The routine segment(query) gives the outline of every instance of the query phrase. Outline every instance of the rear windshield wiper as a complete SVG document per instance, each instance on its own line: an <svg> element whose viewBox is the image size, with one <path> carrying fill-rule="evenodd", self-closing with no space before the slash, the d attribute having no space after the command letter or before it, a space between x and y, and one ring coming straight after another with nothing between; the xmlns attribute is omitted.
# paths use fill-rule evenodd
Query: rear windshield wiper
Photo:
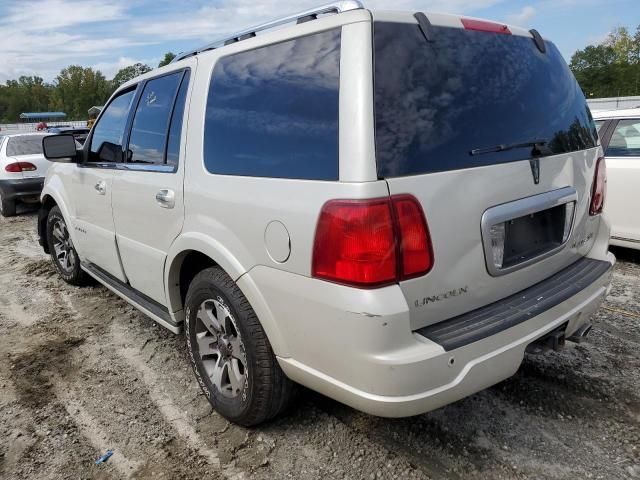
<svg viewBox="0 0 640 480"><path fill-rule="evenodd" d="M470 155L474 156L479 155L490 153L507 151L520 148L525 148L529 147L533 148L532 155L543 155L543 149L547 144L547 142L542 140L537 140L535 141L528 142L509 144L504 144L496 145L491 147L481 148L471 150Z"/></svg>

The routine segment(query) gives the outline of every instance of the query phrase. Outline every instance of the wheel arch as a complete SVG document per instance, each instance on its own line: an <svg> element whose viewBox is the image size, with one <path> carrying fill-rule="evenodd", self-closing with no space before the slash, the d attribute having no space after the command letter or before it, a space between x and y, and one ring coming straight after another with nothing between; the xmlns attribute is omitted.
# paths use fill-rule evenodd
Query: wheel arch
<svg viewBox="0 0 640 480"><path fill-rule="evenodd" d="M46 228L48 216L52 208L56 206L60 209L61 213L67 224L67 228L72 241L76 246L76 233L72 223L70 213L66 204L55 189L50 189L45 186L40 198L41 200L41 205L38 216L37 225L39 240L45 252L46 253L50 253L46 232Z"/></svg>
<svg viewBox="0 0 640 480"><path fill-rule="evenodd" d="M167 257L165 268L165 283L167 303L174 321L181 324L184 320L184 301L190 282L200 271L213 266L218 266L224 270L238 286L253 308L267 336L276 355L281 356L287 356L287 349L282 336L273 315L264 298L255 284L250 281L237 282L248 270L224 247L214 239L202 234L194 233L181 236L174 243Z"/></svg>

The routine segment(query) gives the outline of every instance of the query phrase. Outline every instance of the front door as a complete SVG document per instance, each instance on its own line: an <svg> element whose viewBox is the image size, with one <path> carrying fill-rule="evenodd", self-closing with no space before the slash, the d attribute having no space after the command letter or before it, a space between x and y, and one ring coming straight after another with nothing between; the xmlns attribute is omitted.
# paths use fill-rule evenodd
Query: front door
<svg viewBox="0 0 640 480"><path fill-rule="evenodd" d="M84 161L78 165L74 178L73 194L76 207L76 221L74 225L77 250L82 260L90 262L122 281L126 281L119 257L115 236L115 228L112 207L114 173L117 167L122 164L123 141L129 114L135 94L135 88L120 94L109 103L94 129Z"/></svg>
<svg viewBox="0 0 640 480"><path fill-rule="evenodd" d="M184 216L183 185L184 171L182 129L191 69L182 69L147 81L139 87L141 91L132 121L125 162L114 178L112 202L117 242L125 274L131 286L135 289L161 304L166 304L164 284L164 265L169 247L181 231Z"/></svg>

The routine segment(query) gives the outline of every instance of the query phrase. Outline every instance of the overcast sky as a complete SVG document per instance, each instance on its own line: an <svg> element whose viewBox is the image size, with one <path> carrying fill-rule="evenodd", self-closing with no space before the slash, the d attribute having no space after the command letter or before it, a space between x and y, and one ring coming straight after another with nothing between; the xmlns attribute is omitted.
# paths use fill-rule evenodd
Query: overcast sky
<svg viewBox="0 0 640 480"><path fill-rule="evenodd" d="M74 64L99 68L109 79L122 67L139 61L155 67L166 51L178 52L217 38L222 34L324 3L328 0L82 0L0 0L0 82L23 75L40 75L50 82L63 67ZM365 0L365 5L372 8L420 10L466 14L535 28L554 41L568 60L574 51L594 42L601 42L615 26L626 26L634 30L640 22L640 0Z"/></svg>

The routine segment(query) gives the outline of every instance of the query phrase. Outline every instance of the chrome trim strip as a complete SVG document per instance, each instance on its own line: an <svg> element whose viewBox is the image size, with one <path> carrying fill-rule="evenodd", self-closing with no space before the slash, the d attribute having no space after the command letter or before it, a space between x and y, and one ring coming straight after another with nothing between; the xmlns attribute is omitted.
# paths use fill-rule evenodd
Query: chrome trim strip
<svg viewBox="0 0 640 480"><path fill-rule="evenodd" d="M87 162L85 163L78 164L78 167L83 168L94 168L127 171L137 171L163 173L176 173L178 168L176 165L160 164L147 164L125 163L95 163Z"/></svg>
<svg viewBox="0 0 640 480"><path fill-rule="evenodd" d="M610 237L615 240L623 241L625 242L636 243L640 244L640 240L630 239L622 237L614 236Z"/></svg>
<svg viewBox="0 0 640 480"><path fill-rule="evenodd" d="M212 50L250 38L254 37L257 33L290 23L292 23L309 16L333 13L337 14L354 10L364 9L364 5L358 0L343 0L314 8L295 14L273 20L235 33L229 36L223 37L200 48L193 50L179 53L171 63L173 63L208 50Z"/></svg>
<svg viewBox="0 0 640 480"><path fill-rule="evenodd" d="M481 230L486 264L489 274L495 277L500 276L519 270L553 255L565 247L572 235L575 224L576 212L574 212L571 229L566 241L562 244L555 248L517 264L501 269L497 268L493 262L490 230L492 226L511 220L573 202L577 204L578 196L576 189L572 187L566 187L561 189L496 206L486 210L482 217L481 224Z"/></svg>

